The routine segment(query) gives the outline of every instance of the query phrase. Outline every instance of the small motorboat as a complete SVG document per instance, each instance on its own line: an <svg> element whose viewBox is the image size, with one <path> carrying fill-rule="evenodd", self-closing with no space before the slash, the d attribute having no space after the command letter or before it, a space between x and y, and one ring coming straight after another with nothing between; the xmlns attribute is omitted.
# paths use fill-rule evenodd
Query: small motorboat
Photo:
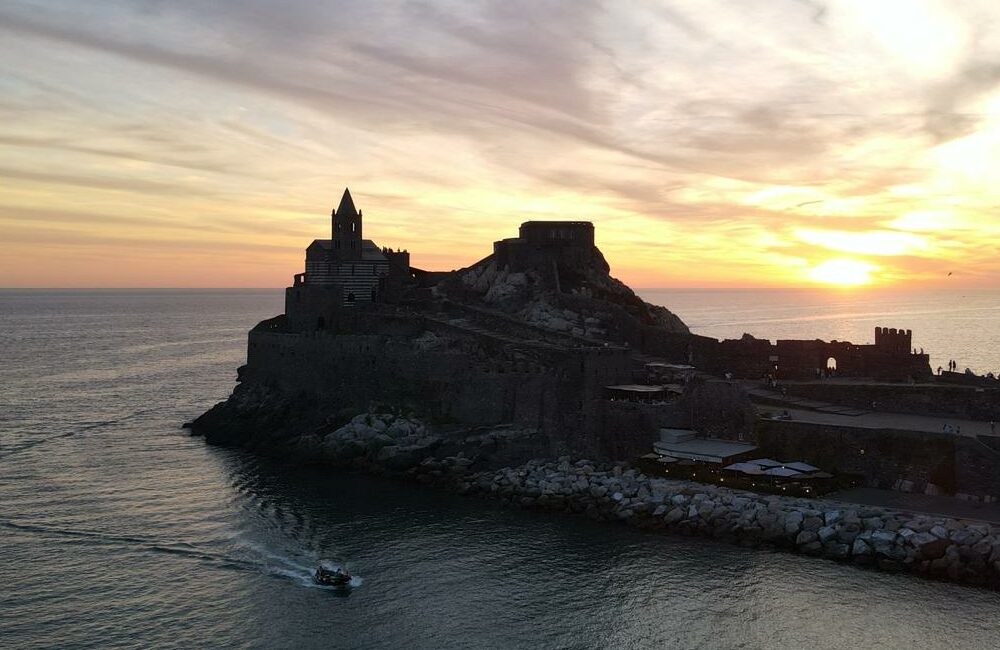
<svg viewBox="0 0 1000 650"><path fill-rule="evenodd" d="M353 577L345 567L337 566L331 566L321 562L314 573L314 580L319 584L329 586L349 586Z"/></svg>

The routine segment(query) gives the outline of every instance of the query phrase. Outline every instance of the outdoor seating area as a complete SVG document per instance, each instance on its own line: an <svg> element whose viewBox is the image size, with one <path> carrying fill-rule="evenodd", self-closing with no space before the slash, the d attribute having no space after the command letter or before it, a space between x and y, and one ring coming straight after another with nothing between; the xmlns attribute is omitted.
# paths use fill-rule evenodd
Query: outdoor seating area
<svg viewBox="0 0 1000 650"><path fill-rule="evenodd" d="M639 466L644 472L669 478L725 485L736 489L783 494L791 496L813 497L849 487L854 487L857 481L853 477L834 475L810 464L800 461L781 462L768 458L761 458L725 464L696 458L680 458L663 454L662 447L657 446L654 452L643 456L639 460Z"/></svg>

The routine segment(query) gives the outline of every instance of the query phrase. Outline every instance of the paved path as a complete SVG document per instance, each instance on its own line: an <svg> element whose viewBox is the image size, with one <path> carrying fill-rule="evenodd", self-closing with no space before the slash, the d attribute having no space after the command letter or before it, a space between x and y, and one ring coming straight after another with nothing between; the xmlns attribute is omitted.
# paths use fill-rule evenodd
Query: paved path
<svg viewBox="0 0 1000 650"><path fill-rule="evenodd" d="M869 412L858 415L844 415L791 408L772 407L774 413L787 410L793 421L867 429L890 429L934 433L945 433L970 437L978 435L991 435L989 422L984 422L951 418L892 413ZM950 432L945 432L945 425L949 425L954 429Z"/></svg>
<svg viewBox="0 0 1000 650"><path fill-rule="evenodd" d="M787 411L795 421L867 429L880 429L884 428L933 433L946 433L971 437L978 435L997 435L988 422L970 420L944 416L933 416L865 410L789 395L753 384L745 384L751 399L765 400L771 404L761 405L761 410L776 413Z"/></svg>
<svg viewBox="0 0 1000 650"><path fill-rule="evenodd" d="M947 517L979 520L994 523L1000 523L1000 503L985 504L976 502L964 501L948 496L933 496L862 487L826 494L819 499L884 507L901 511L937 515Z"/></svg>
<svg viewBox="0 0 1000 650"><path fill-rule="evenodd" d="M849 406L835 404L784 393L757 385L744 383L745 388L752 399L765 400L771 402L777 402L785 406L803 408L821 412L825 412L851 416L861 415L870 411Z"/></svg>

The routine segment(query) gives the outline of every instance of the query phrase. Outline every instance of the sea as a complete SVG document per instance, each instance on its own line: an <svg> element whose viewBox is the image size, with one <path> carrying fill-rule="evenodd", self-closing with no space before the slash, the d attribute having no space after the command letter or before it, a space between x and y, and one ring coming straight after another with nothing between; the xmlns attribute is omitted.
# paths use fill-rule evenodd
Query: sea
<svg viewBox="0 0 1000 650"><path fill-rule="evenodd" d="M0 648L745 648L995 648L1000 637L1000 593L857 568L826 561L516 509L382 478L285 464L238 450L210 447L180 426L229 394L245 354L247 329L283 308L280 290L2 290L0 299ZM914 345L928 349L937 364L952 358L979 371L999 368L998 292L932 293L889 297L785 291L684 291L642 291L675 311L700 334L728 337L748 333L769 338L831 338L870 341L876 324L914 329ZM346 564L357 578L348 591L318 587L309 577L320 558Z"/></svg>

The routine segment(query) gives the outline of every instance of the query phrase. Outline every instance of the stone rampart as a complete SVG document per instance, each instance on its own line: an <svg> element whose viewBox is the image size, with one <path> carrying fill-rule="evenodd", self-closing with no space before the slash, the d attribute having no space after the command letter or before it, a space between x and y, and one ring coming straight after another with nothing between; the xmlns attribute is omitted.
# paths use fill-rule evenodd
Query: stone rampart
<svg viewBox="0 0 1000 650"><path fill-rule="evenodd" d="M862 475L869 486L922 493L956 494L983 500L993 500L1000 497L1000 453L975 438L943 434L886 429L868 429L775 420L760 420L756 429L757 441L762 455L785 459L800 459L836 473L848 473Z"/></svg>
<svg viewBox="0 0 1000 650"><path fill-rule="evenodd" d="M853 384L834 382L817 382L805 384L788 383L783 386L791 394L817 400L867 409L875 402L877 410L882 411L937 416L944 416L985 421L1000 421L1000 388L931 384L877 384L873 383Z"/></svg>

